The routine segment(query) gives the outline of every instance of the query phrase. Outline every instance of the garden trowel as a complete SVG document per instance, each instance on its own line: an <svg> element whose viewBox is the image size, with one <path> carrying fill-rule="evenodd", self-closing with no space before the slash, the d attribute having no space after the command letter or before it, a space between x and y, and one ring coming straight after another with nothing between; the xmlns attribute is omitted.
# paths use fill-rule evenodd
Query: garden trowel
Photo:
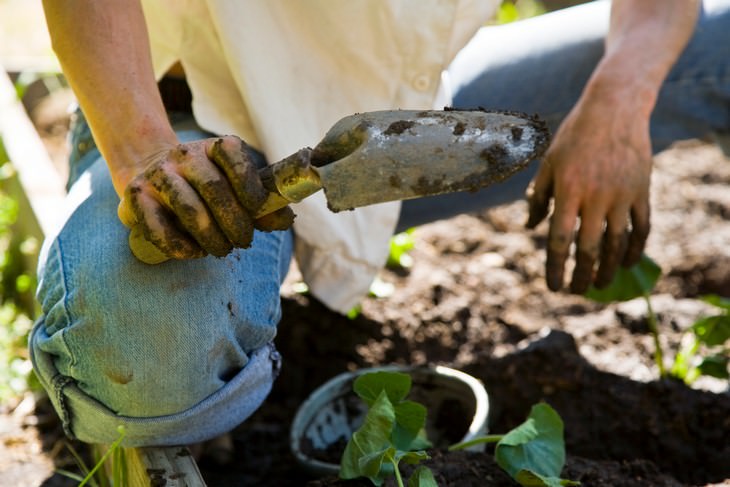
<svg viewBox="0 0 730 487"><path fill-rule="evenodd" d="M268 199L256 215L261 217L323 189L330 211L337 212L383 202L408 199L459 191L476 191L503 180L527 166L530 161L540 156L547 147L549 135L546 125L537 118L514 112L448 109L443 111L412 111L398 110L369 112L352 115L339 120L314 148L305 148L259 172L264 185L270 192ZM157 263L168 259L157 252L157 258L149 247L153 245L140 238L141 233L133 230L129 242L134 254L144 262Z"/></svg>

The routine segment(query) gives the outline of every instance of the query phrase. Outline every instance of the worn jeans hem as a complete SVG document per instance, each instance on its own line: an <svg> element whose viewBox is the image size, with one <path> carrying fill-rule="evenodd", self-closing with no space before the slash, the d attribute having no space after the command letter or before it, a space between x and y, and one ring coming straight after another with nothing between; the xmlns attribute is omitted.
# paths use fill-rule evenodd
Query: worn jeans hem
<svg viewBox="0 0 730 487"><path fill-rule="evenodd" d="M89 443L110 443L119 438L118 427L122 426L126 432L122 445L126 447L183 445L208 440L231 430L241 423L257 410L268 395L280 367L280 357L272 342L250 353L250 362L222 388L187 410L169 415L141 418L120 416L82 391L73 379L59 374L53 362L53 356L41 351L36 342L45 335L43 322L39 320L31 334L31 357L41 382L51 395L50 399L58 412L67 437Z"/></svg>

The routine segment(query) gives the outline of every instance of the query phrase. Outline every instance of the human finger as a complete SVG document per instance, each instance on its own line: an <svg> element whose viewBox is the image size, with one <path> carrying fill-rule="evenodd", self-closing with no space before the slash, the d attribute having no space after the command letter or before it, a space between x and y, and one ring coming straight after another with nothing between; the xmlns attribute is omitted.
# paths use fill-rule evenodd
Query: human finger
<svg viewBox="0 0 730 487"><path fill-rule="evenodd" d="M526 194L528 205L528 220L525 227L532 229L536 227L540 222L546 218L549 212L549 204L553 194L553 185L552 174L547 164L543 163L537 174L528 187Z"/></svg>
<svg viewBox="0 0 730 487"><path fill-rule="evenodd" d="M134 226L137 220L135 215L130 206L130 201L128 197L122 196L117 208L117 213L118 217L122 224L130 228Z"/></svg>
<svg viewBox="0 0 730 487"><path fill-rule="evenodd" d="M142 246L134 244L135 240L140 240L140 236L169 258L184 259L203 257L206 253L191 236L178 228L175 224L176 217L148 192L142 190L139 183L131 183L125 191L125 199L128 203L128 207L136 222L133 227L135 237L130 240L133 252L144 262L154 263L144 259L144 255L138 255Z"/></svg>
<svg viewBox="0 0 730 487"><path fill-rule="evenodd" d="M556 201L555 210L551 218L548 236L546 266L546 279L549 290L556 291L562 289L564 277L564 267L570 251L570 246L573 240L575 224L577 217L577 210L573 207L562 201Z"/></svg>
<svg viewBox="0 0 730 487"><path fill-rule="evenodd" d="M595 265L599 257L605 217L602 205L597 201L593 201L592 204L585 206L581 214L580 228L578 234L576 245L575 265L570 286L571 292L577 294L583 294L588 288L593 281Z"/></svg>
<svg viewBox="0 0 730 487"><path fill-rule="evenodd" d="M224 173L228 179L239 201L245 209L253 214L261 207L266 200L268 193L262 184L255 165L248 156L248 147L241 139L231 136L217 138L211 143L207 145L207 155Z"/></svg>
<svg viewBox="0 0 730 487"><path fill-rule="evenodd" d="M197 192L220 229L233 247L245 248L249 247L253 238L253 232L254 226L252 216L241 204L235 194L231 184L215 164L193 159L181 165L180 170L186 182ZM214 225L211 231L215 231Z"/></svg>
<svg viewBox="0 0 730 487"><path fill-rule="evenodd" d="M599 267L596 276L594 284L599 289L607 286L611 281L616 271L623 260L626 250L628 239L628 235L626 227L629 209L622 205L611 212L607 220L605 233L603 239Z"/></svg>
<svg viewBox="0 0 730 487"><path fill-rule="evenodd" d="M173 215L174 221L195 239L199 246L212 255L222 257L228 254L232 248L232 244L218 225L209 208L201 198L198 192L191 186L190 182L175 170L163 164L150 166L145 172L146 179L155 191L155 195L160 201Z"/></svg>
<svg viewBox="0 0 730 487"><path fill-rule="evenodd" d="M639 262L645 247L650 231L650 208L648 195L639 200L631 209L631 228L626 253L622 264L626 267L630 267Z"/></svg>
<svg viewBox="0 0 730 487"><path fill-rule="evenodd" d="M155 245L145 238L143 230L141 225L135 225L131 227L128 239L129 247L130 249L137 259L147 264L158 264L170 259L171 258L167 255Z"/></svg>

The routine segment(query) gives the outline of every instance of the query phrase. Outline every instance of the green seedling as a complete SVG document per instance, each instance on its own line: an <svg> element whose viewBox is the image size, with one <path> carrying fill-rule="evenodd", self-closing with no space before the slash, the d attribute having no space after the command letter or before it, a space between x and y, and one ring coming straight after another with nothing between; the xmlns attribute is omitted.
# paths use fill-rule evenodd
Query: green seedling
<svg viewBox="0 0 730 487"><path fill-rule="evenodd" d="M76 481L79 482L78 487L83 487L87 485L94 487L125 487L129 484L126 473L127 468L126 463L126 458L124 450L121 446L122 441L126 435L126 431L122 425L117 426L118 438L111 444L104 454L97 458L96 462L92 468L88 467L79 453L69 444L67 446L77 463L79 468L84 476L83 477L67 470L57 469L57 473ZM111 460L111 480L106 474L105 463ZM99 453L98 450L94 450L94 454Z"/></svg>
<svg viewBox="0 0 730 487"><path fill-rule="evenodd" d="M704 375L726 380L730 379L728 368L730 357L730 348L727 343L730 339L730 299L711 295L702 297L703 301L719 309L719 313L714 315L701 318L692 325L688 332L686 339L682 340L682 346L676 355L671 370L671 375L682 380L689 385L700 376ZM706 351L704 356L699 352Z"/></svg>
<svg viewBox="0 0 730 487"><path fill-rule="evenodd" d="M609 303L619 301L628 301L642 296L647 306L647 322L655 344L654 359L661 377L665 377L667 373L664 365L664 356L659 337L657 322L655 314L651 305L650 295L661 274L661 269L655 262L646 255L642 255L640 261L630 268L620 267L615 274L613 280L604 288L598 289L593 286L585 293L586 297L600 303Z"/></svg>
<svg viewBox="0 0 730 487"><path fill-rule="evenodd" d="M730 338L730 299L714 296L707 296L700 299L720 309L720 314L700 318L688 329L682 341L683 345L675 355L672 365L668 371L664 364L664 352L661 345L656 316L652 308L650 296L661 273L661 268L651 259L643 254L641 261L630 268L619 268L612 282L603 289L590 288L585 296L597 302L606 303L630 300L641 296L647 304L647 321L655 346L654 359L662 378L671 376L690 384L701 375L705 375L725 379L729 379L728 366L730 352L727 343Z"/></svg>
<svg viewBox="0 0 730 487"><path fill-rule="evenodd" d="M415 245L415 241L414 236L415 228L411 228L403 232L399 233L390 238L390 244L389 253L386 265L390 269L409 268L413 265L413 260L410 254Z"/></svg>
<svg viewBox="0 0 730 487"><path fill-rule="evenodd" d="M407 374L395 372L375 372L358 376L353 385L354 392L368 405L368 412L361 427L350 438L343 454L340 467L340 478L347 479L362 477L368 477L374 485L379 486L389 477L394 476L399 487L405 487L399 468L400 462L416 464L429 457L424 450L431 446L425 435L426 408L422 405L406 399L411 387L411 377ZM408 487L428 487L437 486L432 474L426 467L421 466L413 473L408 482Z"/></svg>
<svg viewBox="0 0 730 487"><path fill-rule="evenodd" d="M425 434L426 408L420 404L406 399L411 387L410 375L394 372L376 372L359 376L354 383L353 389L369 408L363 424L353 435L347 445L341 461L340 478L349 479L367 477L378 487L389 477L394 476L399 487L405 486L398 467L401 461L411 464L416 464L429 458L424 449L432 447ZM482 443L496 443L495 458L498 464L521 485L554 487L579 485L581 483L559 478L565 462L565 452L563 434L563 423L557 412L545 403L534 405L526 422L504 435L488 435L451 446L448 450L458 450ZM408 487L437 487L436 481L431 471L426 466L419 466L408 480Z"/></svg>
<svg viewBox="0 0 730 487"><path fill-rule="evenodd" d="M495 452L495 459L500 467L522 486L541 486L552 487L580 485L580 482L559 478L565 462L565 453L563 433L563 423L557 412L546 403L540 403L533 406L527 420L506 434L481 436L472 440L452 445L450 451L457 450L484 443L496 443Z"/></svg>

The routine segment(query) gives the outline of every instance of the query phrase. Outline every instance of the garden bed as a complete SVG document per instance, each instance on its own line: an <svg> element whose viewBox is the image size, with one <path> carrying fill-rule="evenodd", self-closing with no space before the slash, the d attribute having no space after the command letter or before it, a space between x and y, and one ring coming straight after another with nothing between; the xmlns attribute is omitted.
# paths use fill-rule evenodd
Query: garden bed
<svg viewBox="0 0 730 487"><path fill-rule="evenodd" d="M554 406L565 422L567 462L563 477L579 480L589 486L701 486L730 484L730 398L727 382L701 378L691 388L675 380L660 380L652 357L653 345L642 300L606 307L577 296L548 292L544 283L545 224L534 231L525 231L526 204L519 202L476 215L467 215L417 228L411 268L383 271L381 280L394 286L390 296L364 300L360 314L352 319L331 312L306 293L300 294L296 269L289 276L282 295L283 316L276 342L284 358L280 377L262 409L233 432L235 446L234 461L222 467L206 456L199 464L209 486L290 486L369 485L360 481L308 478L289 451L289 427L297 408L315 388L342 371L389 363L443 363L481 378L490 396L490 432L503 433L523 421L533 403L543 400ZM664 269L653 299L668 364L685 330L709 308L695 298L708 292L730 297L730 162L712 145L692 140L658 156L653 181L653 229L646 252ZM431 451L430 466L441 486L516 485L497 467L489 450L485 453ZM60 430L42 401L36 416L25 420L26 430L37 424L46 450L68 469L69 457L59 445ZM48 102L50 112L33 114L55 160L59 160L58 127L65 127L66 119ZM73 485L56 476L47 485Z"/></svg>
<svg viewBox="0 0 730 487"><path fill-rule="evenodd" d="M288 450L288 428L298 405L319 385L343 370L389 363L443 363L480 377L490 394L490 432L503 433L522 422L533 404L544 399L558 411L565 423L567 462L563 475L589 486L689 486L730 484L730 399L726 381L699 379L691 388L676 380L658 378L643 299L606 307L576 296L548 292L543 279L545 225L532 232L523 230L527 205L519 202L478 215L461 217L417 228L412 268L383 271L382 280L395 286L391 297L366 299L358 317L349 319L330 312L309 295L295 293L296 274L290 275L283 299L284 314L276 342L284 358L282 373L264 407L234 432L237 460L223 469L204 459L200 465L210 485L306 485L307 481ZM664 270L652 299L669 365L684 331L701 315L713 311L695 298L708 292L730 297L730 162L713 146L694 140L658 156L653 182L653 231L646 251ZM433 451L429 464L441 486L516 485L496 465L490 452L483 454ZM364 485L368 482L309 479L311 486Z"/></svg>

